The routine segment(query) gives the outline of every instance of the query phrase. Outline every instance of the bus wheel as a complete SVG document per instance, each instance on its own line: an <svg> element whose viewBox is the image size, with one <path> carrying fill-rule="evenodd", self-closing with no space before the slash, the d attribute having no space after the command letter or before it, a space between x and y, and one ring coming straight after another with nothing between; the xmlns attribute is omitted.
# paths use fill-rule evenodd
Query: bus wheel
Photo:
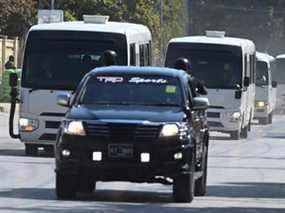
<svg viewBox="0 0 285 213"><path fill-rule="evenodd" d="M237 131L232 131L230 134L231 139L234 140L239 140L240 138L240 130L235 130Z"/></svg>
<svg viewBox="0 0 285 213"><path fill-rule="evenodd" d="M38 153L38 147L36 145L32 144L25 144L25 154L28 156L36 156Z"/></svg>
<svg viewBox="0 0 285 213"><path fill-rule="evenodd" d="M241 138L247 138L248 136L248 125L246 126L243 128L242 127L241 134Z"/></svg>

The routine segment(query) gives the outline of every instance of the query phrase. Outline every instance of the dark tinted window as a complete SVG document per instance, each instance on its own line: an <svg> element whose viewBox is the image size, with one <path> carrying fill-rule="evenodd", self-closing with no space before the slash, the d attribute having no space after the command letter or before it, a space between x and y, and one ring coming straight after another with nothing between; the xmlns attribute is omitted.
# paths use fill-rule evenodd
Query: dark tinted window
<svg viewBox="0 0 285 213"><path fill-rule="evenodd" d="M183 99L181 88L179 80L175 78L159 76L141 75L112 75L114 76L98 75L100 76L93 77L89 79L85 87L82 91L82 94L80 98L80 103L88 105L98 104L139 105L146 105L155 106L159 105L164 106L181 106Z"/></svg>
<svg viewBox="0 0 285 213"><path fill-rule="evenodd" d="M193 50L185 48L172 46L174 47L169 48L167 52L166 66L170 67L174 67L174 64L177 58L182 57L188 58L191 62L191 74L198 78L198 79L203 80L208 88L223 88L228 89L235 88L237 84L241 84L241 58L227 51L202 50Z"/></svg>
<svg viewBox="0 0 285 213"><path fill-rule="evenodd" d="M135 49L135 47L136 49L135 44L130 44L130 65L132 66L136 66L136 53Z"/></svg>
<svg viewBox="0 0 285 213"><path fill-rule="evenodd" d="M268 66L266 62L259 61L257 62L256 79L256 85L268 85L269 78L268 73Z"/></svg>
<svg viewBox="0 0 285 213"><path fill-rule="evenodd" d="M31 36L28 41L26 49L23 73L23 86L32 87L57 89L55 88L64 89L74 89L77 84L82 78L83 76L91 70L102 65L101 60L102 62L101 56L105 50L112 50L116 51L118 56L117 61L118 65L126 65L126 57L123 38L117 37L104 40L104 38L98 39L88 37L84 37L82 41L80 37L76 38L68 37L65 39L51 36L45 35L44 37L36 36Z"/></svg>

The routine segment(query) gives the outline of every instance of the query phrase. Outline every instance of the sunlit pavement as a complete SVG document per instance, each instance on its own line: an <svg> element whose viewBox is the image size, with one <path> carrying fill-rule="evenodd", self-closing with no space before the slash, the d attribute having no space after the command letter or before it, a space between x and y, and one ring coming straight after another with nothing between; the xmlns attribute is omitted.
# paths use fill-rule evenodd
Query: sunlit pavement
<svg viewBox="0 0 285 213"><path fill-rule="evenodd" d="M255 125L247 140L231 141L227 135L213 133L211 139L209 162L208 187L208 195L204 197L198 197L190 204L177 204L173 202L171 187L158 184L138 184L117 182L111 183L98 183L96 194L87 197L83 195L76 201L57 201L54 192L54 159L43 154L39 157L24 157L24 147L21 143L9 138L7 126L7 114L0 113L0 172L1 176L0 187L0 212L28 212L32 213L51 212L67 212L71 213L92 212L187 212L217 213L224 212L234 213L239 212L245 213L274 212L285 213L285 116L275 116L273 125L263 126Z"/></svg>

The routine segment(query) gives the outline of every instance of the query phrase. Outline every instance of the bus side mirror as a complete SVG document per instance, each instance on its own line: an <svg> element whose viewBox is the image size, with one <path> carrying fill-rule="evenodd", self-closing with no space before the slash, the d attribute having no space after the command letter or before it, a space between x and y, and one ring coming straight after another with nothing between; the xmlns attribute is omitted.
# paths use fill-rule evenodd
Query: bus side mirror
<svg viewBox="0 0 285 213"><path fill-rule="evenodd" d="M65 107L69 107L70 105L70 95L66 94L61 94L57 96L57 104L60 106Z"/></svg>
<svg viewBox="0 0 285 213"><path fill-rule="evenodd" d="M250 78L249 77L245 77L244 80L244 87L249 87L250 83Z"/></svg>
<svg viewBox="0 0 285 213"><path fill-rule="evenodd" d="M235 99L241 99L242 95L242 90L239 90L235 91Z"/></svg>
<svg viewBox="0 0 285 213"><path fill-rule="evenodd" d="M195 97L193 100L193 105L192 110L196 111L201 110L206 110L209 106L210 105L209 102L208 98L202 97Z"/></svg>
<svg viewBox="0 0 285 213"><path fill-rule="evenodd" d="M18 77L16 73L10 73L9 78L9 83L10 87L17 87L18 83Z"/></svg>
<svg viewBox="0 0 285 213"><path fill-rule="evenodd" d="M273 88L277 88L278 83L276 82L278 81L272 81L272 86Z"/></svg>

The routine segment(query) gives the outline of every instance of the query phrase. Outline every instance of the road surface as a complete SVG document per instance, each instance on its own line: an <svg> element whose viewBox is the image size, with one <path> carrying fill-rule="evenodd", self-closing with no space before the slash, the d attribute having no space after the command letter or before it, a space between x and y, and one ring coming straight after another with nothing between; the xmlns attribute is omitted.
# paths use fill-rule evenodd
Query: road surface
<svg viewBox="0 0 285 213"><path fill-rule="evenodd" d="M24 157L24 148L20 141L9 139L7 125L7 114L1 113L0 120L0 212L11 213L22 213L27 212L32 213L63 212L74 213L97 212L133 212L138 213L143 212L154 213L161 212L165 213L172 212L211 213L261 213L265 212L280 213L285 213L285 116L275 116L273 125L263 126L255 125L247 140L230 141L226 135L218 134L212 134L209 155L208 194L206 197L198 197L190 204L177 204L173 202L171 186L164 186L160 184L138 184L117 182L111 183L98 183L95 195L80 197L78 201L57 201L54 192L54 159L42 153L39 157Z"/></svg>

